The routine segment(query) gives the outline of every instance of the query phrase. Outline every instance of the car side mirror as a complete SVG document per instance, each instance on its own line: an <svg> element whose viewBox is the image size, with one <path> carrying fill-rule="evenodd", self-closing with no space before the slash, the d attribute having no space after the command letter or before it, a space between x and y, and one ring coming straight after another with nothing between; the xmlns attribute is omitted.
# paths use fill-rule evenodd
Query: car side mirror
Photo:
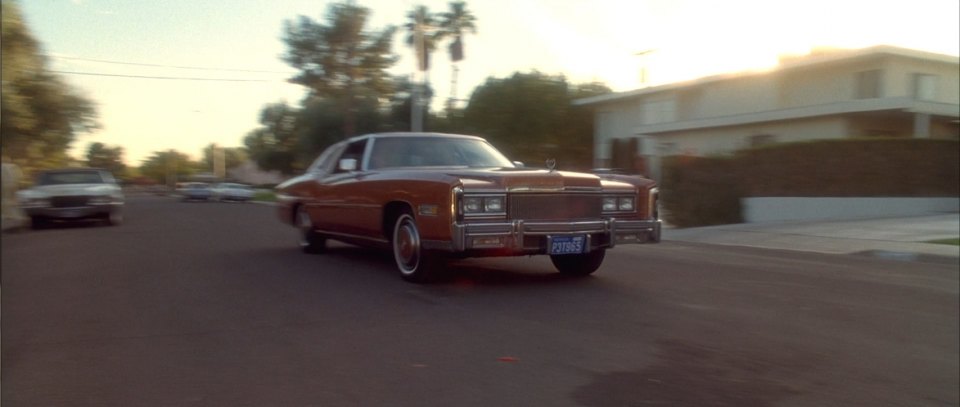
<svg viewBox="0 0 960 407"><path fill-rule="evenodd" d="M340 160L338 166L338 170L347 172L356 171L358 166L358 161L353 158L345 158Z"/></svg>
<svg viewBox="0 0 960 407"><path fill-rule="evenodd" d="M518 168L525 168L525 164L523 162L519 161L513 161L513 164Z"/></svg>

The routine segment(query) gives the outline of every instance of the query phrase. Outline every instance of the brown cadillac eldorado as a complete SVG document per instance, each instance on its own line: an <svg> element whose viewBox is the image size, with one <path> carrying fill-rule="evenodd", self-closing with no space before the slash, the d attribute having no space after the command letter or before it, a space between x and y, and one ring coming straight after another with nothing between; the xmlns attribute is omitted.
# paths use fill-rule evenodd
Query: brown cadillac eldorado
<svg viewBox="0 0 960 407"><path fill-rule="evenodd" d="M445 268L448 257L548 255L561 274L586 275L598 270L607 249L622 244L659 242L662 227L657 213L658 189L653 181L639 176L601 175L530 168L511 161L480 137L431 133L388 133L357 136L327 148L304 174L277 186L279 218L297 227L300 244L306 253L322 253L327 239L391 249L402 278L415 282L429 281Z"/></svg>

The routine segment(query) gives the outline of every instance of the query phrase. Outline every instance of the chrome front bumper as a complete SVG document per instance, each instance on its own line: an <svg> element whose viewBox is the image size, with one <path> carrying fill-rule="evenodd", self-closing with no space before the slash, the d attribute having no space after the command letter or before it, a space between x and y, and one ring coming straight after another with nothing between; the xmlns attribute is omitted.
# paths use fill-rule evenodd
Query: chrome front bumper
<svg viewBox="0 0 960 407"><path fill-rule="evenodd" d="M597 220L567 222L533 221L516 220L508 222L454 224L452 228L452 242L423 242L428 248L456 252L491 250L505 252L509 254L531 254L544 253L550 239L554 236L586 235L586 251L613 247L619 244L654 243L659 242L661 234L661 220L622 220L612 218Z"/></svg>
<svg viewBox="0 0 960 407"><path fill-rule="evenodd" d="M107 204L90 205L77 207L63 207L65 208L26 206L22 207L23 211L30 217L38 217L54 219L76 219L103 216L122 210L122 203L111 203Z"/></svg>

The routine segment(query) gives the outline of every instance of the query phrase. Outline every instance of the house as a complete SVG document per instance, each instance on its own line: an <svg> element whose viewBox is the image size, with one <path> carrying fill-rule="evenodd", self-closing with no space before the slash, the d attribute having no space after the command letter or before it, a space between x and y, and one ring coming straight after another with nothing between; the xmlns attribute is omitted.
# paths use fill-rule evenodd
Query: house
<svg viewBox="0 0 960 407"><path fill-rule="evenodd" d="M235 181L253 185L273 185L281 183L286 178L278 171L263 171L253 160L248 160L233 168L227 170L228 178Z"/></svg>
<svg viewBox="0 0 960 407"><path fill-rule="evenodd" d="M707 155L728 154L744 148L772 143L855 137L909 137L960 138L960 57L887 46L877 46L855 50L821 49L804 56L782 57L777 67L765 72L723 75L576 100L574 104L591 108L595 113L594 146L594 167L633 168L660 180L660 158L672 155Z"/></svg>

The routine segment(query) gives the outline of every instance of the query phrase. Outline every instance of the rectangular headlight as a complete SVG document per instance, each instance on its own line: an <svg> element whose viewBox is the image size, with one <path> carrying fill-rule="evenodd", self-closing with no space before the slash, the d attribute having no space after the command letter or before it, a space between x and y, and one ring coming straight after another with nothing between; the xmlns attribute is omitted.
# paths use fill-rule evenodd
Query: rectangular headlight
<svg viewBox="0 0 960 407"><path fill-rule="evenodd" d="M485 197L484 200L484 212L502 212L504 207L504 201L503 197Z"/></svg>
<svg viewBox="0 0 960 407"><path fill-rule="evenodd" d="M501 214L505 212L505 196L499 195L482 195L480 196L464 196L462 199L462 207L463 213L468 215L489 214Z"/></svg>
<svg viewBox="0 0 960 407"><path fill-rule="evenodd" d="M463 207L464 213L478 213L482 212L483 208L483 198L477 197L465 197L463 200Z"/></svg>
<svg viewBox="0 0 960 407"><path fill-rule="evenodd" d="M632 212L636 210L636 199L634 196L624 195L613 195L609 196L604 196L602 200L602 212Z"/></svg>
<svg viewBox="0 0 960 407"><path fill-rule="evenodd" d="M617 198L615 197L603 197L602 210L605 211L616 211L618 207Z"/></svg>

